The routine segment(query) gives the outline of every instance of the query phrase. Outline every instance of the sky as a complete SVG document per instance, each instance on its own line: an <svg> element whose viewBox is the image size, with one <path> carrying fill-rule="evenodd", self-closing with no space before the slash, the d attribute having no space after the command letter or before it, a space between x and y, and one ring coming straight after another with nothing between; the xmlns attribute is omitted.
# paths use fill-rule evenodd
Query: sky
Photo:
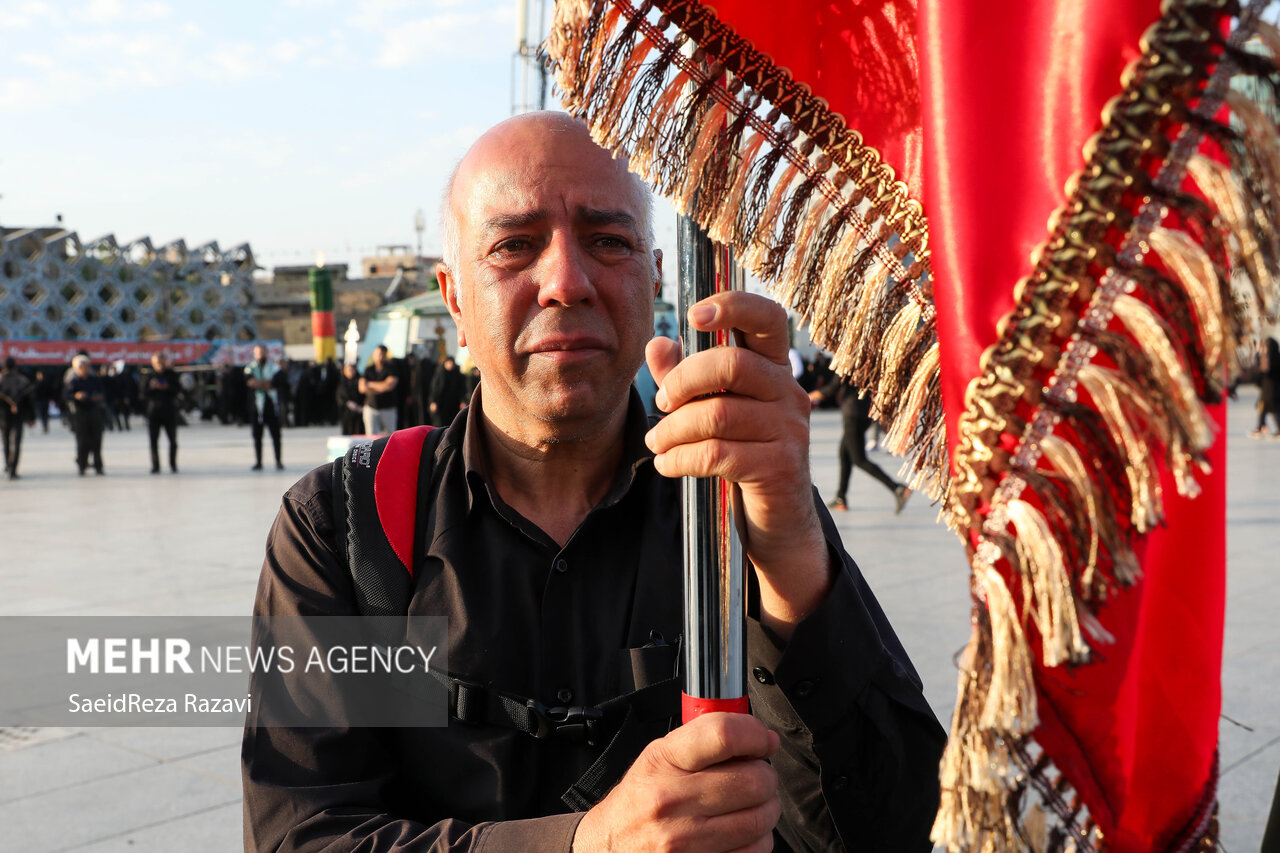
<svg viewBox="0 0 1280 853"><path fill-rule="evenodd" d="M10 0L0 0L0 226L52 226L57 215L86 242L109 233L122 243L148 235L157 246L182 237L189 247L216 240L223 249L248 242L261 266L311 264L322 251L327 263L348 262L356 274L360 258L387 244L416 245L415 212L425 212L424 255L439 253L438 199L453 165L482 130L512 114L517 0ZM674 249L674 216L665 205L659 207L658 242L669 254ZM537 28L537 0L532 0L531 33Z"/></svg>

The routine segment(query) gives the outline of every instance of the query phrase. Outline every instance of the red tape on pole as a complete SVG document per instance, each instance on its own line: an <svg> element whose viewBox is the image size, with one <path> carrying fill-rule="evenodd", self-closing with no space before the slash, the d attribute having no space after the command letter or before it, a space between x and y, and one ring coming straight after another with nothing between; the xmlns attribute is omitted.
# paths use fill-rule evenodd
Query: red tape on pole
<svg viewBox="0 0 1280 853"><path fill-rule="evenodd" d="M716 699L695 697L682 693L682 722L687 723L699 716L710 712L750 713L749 698L745 696L741 697Z"/></svg>

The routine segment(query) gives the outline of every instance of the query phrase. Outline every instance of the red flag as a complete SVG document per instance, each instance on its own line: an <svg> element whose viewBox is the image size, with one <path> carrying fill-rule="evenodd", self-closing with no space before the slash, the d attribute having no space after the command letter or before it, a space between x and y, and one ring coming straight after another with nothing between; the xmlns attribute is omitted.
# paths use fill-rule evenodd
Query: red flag
<svg viewBox="0 0 1280 853"><path fill-rule="evenodd" d="M1095 0L1052 0L1044 3L877 0L766 4L737 0L658 0L639 9L627 0L561 0L549 48L567 109L584 117L599 142L630 155L632 167L738 254L811 324L811 334L871 396L895 450L911 458L916 481L943 499L974 565L975 635L965 657L935 836L951 849L1022 849L1026 839L1119 850L1188 849L1212 834L1224 599L1225 459L1212 440L1223 413L1213 406L1244 337L1233 303L1269 313L1280 249L1272 200L1280 196L1275 126L1226 87L1233 71L1274 76L1280 36L1252 19L1227 42L1224 11L1210 3ZM1244 132L1236 135L1217 120L1224 100L1242 112ZM1264 34L1267 58L1242 52L1249 32ZM1253 289L1236 293L1222 269L1244 271Z"/></svg>

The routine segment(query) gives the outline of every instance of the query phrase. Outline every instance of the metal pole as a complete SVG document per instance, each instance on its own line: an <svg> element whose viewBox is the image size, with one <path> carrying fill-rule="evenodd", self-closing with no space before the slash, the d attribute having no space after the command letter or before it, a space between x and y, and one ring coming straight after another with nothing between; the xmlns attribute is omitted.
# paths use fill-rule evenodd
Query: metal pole
<svg viewBox="0 0 1280 853"><path fill-rule="evenodd" d="M683 719L687 721L707 711L748 712L745 683L745 558L732 518L734 486L719 478L685 478L683 484L685 626ZM687 312L695 303L715 293L744 287L742 272L734 265L731 248L715 245L689 217L680 216L678 230L679 270L678 317L684 358L730 342L725 334L694 331L688 324Z"/></svg>

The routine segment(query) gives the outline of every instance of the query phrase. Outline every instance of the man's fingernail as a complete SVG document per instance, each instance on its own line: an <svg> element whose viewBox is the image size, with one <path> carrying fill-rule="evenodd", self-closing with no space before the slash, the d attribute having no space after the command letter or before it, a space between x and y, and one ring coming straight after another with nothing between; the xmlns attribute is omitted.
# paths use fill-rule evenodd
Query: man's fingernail
<svg viewBox="0 0 1280 853"><path fill-rule="evenodd" d="M655 455L653 460L655 469L660 473L662 473L662 469L665 457L664 453Z"/></svg>
<svg viewBox="0 0 1280 853"><path fill-rule="evenodd" d="M655 405L660 409L667 412L668 400L664 389L659 388L655 396Z"/></svg>
<svg viewBox="0 0 1280 853"><path fill-rule="evenodd" d="M717 313L715 306L709 305L697 305L690 309L689 316L692 322L697 325L706 325L714 321Z"/></svg>
<svg viewBox="0 0 1280 853"><path fill-rule="evenodd" d="M644 439L645 445L651 450L655 449L654 448L655 441L652 430L645 434Z"/></svg>

